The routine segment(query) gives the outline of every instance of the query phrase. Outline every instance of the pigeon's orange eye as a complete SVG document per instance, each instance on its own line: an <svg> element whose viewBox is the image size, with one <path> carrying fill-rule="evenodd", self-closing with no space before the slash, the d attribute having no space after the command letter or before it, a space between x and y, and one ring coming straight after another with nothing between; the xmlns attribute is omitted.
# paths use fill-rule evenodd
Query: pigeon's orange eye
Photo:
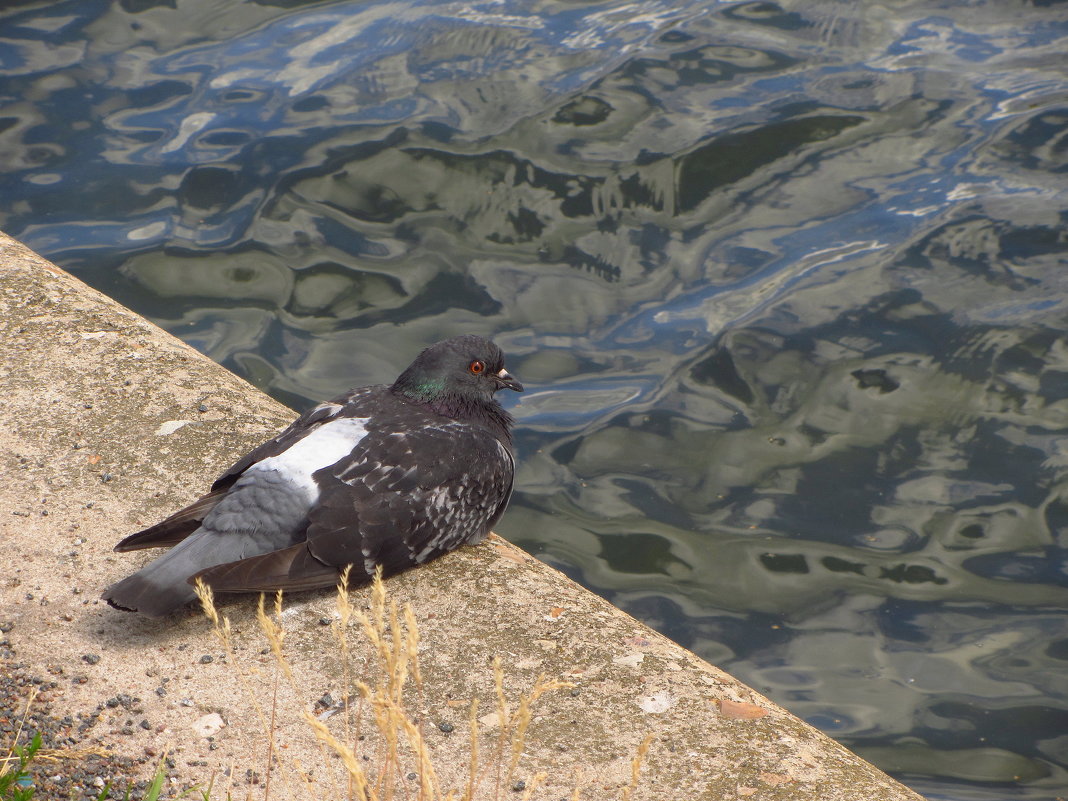
<svg viewBox="0 0 1068 801"><path fill-rule="evenodd" d="M481 374L485 371L486 367L483 361L475 360L470 363L468 370L473 374L477 375Z"/></svg>

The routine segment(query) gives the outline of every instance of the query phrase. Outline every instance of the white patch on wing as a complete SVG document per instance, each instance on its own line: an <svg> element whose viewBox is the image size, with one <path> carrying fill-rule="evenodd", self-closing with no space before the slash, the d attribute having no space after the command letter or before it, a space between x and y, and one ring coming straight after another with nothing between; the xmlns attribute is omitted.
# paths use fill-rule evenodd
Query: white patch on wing
<svg viewBox="0 0 1068 801"><path fill-rule="evenodd" d="M329 410L329 412L326 416L327 418L334 417L345 407L342 405L330 402L322 402L313 409L313 413L322 410ZM365 418L351 418L354 419L367 419Z"/></svg>
<svg viewBox="0 0 1068 801"><path fill-rule="evenodd" d="M369 418L340 418L322 424L281 453L252 465L246 472L259 471L276 471L283 475L295 486L306 495L309 505L318 500L319 490L312 476L314 472L335 463L350 453L353 449L367 434L366 423Z"/></svg>

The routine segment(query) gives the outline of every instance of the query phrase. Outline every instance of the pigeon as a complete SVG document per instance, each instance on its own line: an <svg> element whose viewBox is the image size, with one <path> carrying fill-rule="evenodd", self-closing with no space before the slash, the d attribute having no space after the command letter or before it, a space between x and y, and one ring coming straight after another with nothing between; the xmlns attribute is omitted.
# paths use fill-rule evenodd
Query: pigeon
<svg viewBox="0 0 1068 801"><path fill-rule="evenodd" d="M510 430L513 420L494 397L499 389L523 390L522 384L505 369L501 349L483 337L464 335L441 341L424 350L393 384L362 387L308 410L279 435L251 451L218 478L205 496L154 526L125 538L114 547L120 552L163 546L174 546L146 567L107 588L101 597L114 607L159 618L195 600L194 581L200 578L217 593L315 589L337 585L347 565L351 587L370 581L379 567L386 576L427 562L463 545L482 541L504 513L513 488L514 462Z"/></svg>

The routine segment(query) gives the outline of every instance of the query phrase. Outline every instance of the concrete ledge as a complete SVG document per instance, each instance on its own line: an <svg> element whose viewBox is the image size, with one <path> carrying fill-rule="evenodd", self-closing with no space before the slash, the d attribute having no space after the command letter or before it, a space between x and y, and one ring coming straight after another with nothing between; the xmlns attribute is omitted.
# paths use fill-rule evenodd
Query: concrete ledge
<svg viewBox="0 0 1068 801"><path fill-rule="evenodd" d="M246 797L246 769L264 774L268 743L237 677L202 616L191 614L157 622L112 610L97 599L102 588L147 559L147 555L111 553L114 542L195 498L222 468L293 418L293 413L139 317L0 234L0 461L5 479L0 490L0 625L2 671L43 687L36 714L52 720L58 741L83 747L99 745L127 759L95 768L148 776L165 750L172 754L170 774L178 784L205 783L214 773L218 789L229 769L235 798ZM578 691L551 692L537 702L518 774L548 773L535 798L569 798L577 782L583 799L618 799L630 779L630 759L647 733L655 736L634 799L846 799L895 801L919 797L784 710L497 537L387 582L390 597L412 606L420 628L424 690L410 701L420 719L443 787L462 789L466 783L468 698L479 698L483 714L494 710L493 655L503 658L506 691L513 699L542 673L574 682ZM322 757L299 714L327 693L341 698L345 683L326 619L335 613L332 593L310 593L287 598L287 648L299 680L295 688L279 682L274 750L325 780L339 762ZM234 623L237 656L267 681L253 686L269 709L275 685L250 596L224 607ZM193 723L214 712L226 725L208 738ZM496 721L486 714L479 725L491 742ZM17 709L0 709L0 717L19 718ZM356 652L356 667L368 663L368 653ZM274 797L288 797L280 783Z"/></svg>

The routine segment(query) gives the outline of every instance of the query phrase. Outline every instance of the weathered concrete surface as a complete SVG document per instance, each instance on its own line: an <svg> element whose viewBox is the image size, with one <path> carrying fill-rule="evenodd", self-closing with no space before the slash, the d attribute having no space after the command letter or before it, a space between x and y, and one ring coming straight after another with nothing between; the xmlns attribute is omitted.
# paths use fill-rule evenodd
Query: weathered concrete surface
<svg viewBox="0 0 1068 801"><path fill-rule="evenodd" d="M44 694L56 716L70 715L69 735L82 746L97 744L136 760L131 770L148 776L161 753L171 752L176 783L205 783L215 774L216 791L233 781L234 798L245 798L246 769L264 774L269 746L236 669L196 613L155 622L113 610L97 600L102 587L141 564L148 555L111 553L115 541L197 497L219 470L294 417L291 412L166 334L0 234L0 458L4 479L0 486L0 619L6 668L57 684ZM408 694L445 788L463 788L468 770L467 699L478 698L483 760L490 763L496 727L491 657L501 656L510 698L532 685L539 673L572 681L577 689L550 692L536 704L518 775L549 774L535 798L568 798L577 783L584 799L619 798L630 777L630 759L647 733L654 736L635 799L917 799L916 795L759 695L502 540L494 539L387 582L390 597L412 606L420 628L424 690ZM247 681L274 719L276 749L284 765L313 769L318 790L286 789L280 774L273 778L272 797L342 797L330 784L340 761L320 756L300 715L327 692L341 698L345 679L326 619L334 614L334 597L325 591L287 598L287 645L297 678L295 686L275 681L248 597L224 607L234 623L238 662L259 673ZM209 740L193 728L210 712L227 724ZM367 663L369 649L361 641L351 659L357 676ZM493 797L493 775L482 784L483 797ZM342 713L329 721L341 733Z"/></svg>

